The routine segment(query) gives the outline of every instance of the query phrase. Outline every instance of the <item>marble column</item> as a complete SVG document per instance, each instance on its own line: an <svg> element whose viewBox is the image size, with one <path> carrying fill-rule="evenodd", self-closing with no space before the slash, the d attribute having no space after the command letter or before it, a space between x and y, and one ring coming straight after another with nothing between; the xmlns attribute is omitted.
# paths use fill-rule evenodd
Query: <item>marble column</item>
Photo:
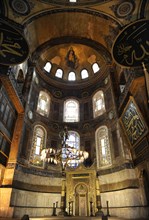
<svg viewBox="0 0 149 220"><path fill-rule="evenodd" d="M95 213L95 216L103 216L103 212L101 210L102 206L101 205L101 201L100 190L99 181L97 177L96 182L96 202L98 211Z"/></svg>
<svg viewBox="0 0 149 220"><path fill-rule="evenodd" d="M65 209L66 209L66 180L62 180L62 184L61 199L61 210L58 215L61 216L67 216L68 214Z"/></svg>

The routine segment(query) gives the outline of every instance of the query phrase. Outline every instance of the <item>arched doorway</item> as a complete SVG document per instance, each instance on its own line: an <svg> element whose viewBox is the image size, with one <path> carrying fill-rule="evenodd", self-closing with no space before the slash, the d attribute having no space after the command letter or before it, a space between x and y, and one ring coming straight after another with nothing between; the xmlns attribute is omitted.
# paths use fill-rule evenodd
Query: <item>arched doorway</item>
<svg viewBox="0 0 149 220"><path fill-rule="evenodd" d="M75 199L75 216L87 216L88 214L88 190L87 186L83 183L81 183L77 185L75 189L75 196L76 194Z"/></svg>

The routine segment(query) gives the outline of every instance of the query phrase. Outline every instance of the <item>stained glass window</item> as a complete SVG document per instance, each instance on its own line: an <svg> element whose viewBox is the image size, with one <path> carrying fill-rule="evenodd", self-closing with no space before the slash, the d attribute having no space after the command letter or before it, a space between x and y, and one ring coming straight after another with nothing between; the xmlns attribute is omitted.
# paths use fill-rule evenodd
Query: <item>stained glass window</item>
<svg viewBox="0 0 149 220"><path fill-rule="evenodd" d="M97 161L98 167L107 166L111 165L112 161L111 160L111 154L110 150L109 137L108 130L106 126L101 126L101 127L97 129L95 136L96 140L96 145L97 157Z"/></svg>
<svg viewBox="0 0 149 220"><path fill-rule="evenodd" d="M74 148L78 150L80 149L80 137L78 133L74 131L69 131L68 134L69 134L68 138L66 142L67 145ZM79 163L77 159L73 159L75 156L76 154L77 156L77 151L75 154L73 150L72 152L74 153L71 153L71 149L70 147L69 158L70 156L71 160L68 161L68 165L72 167L77 167ZM64 147L63 152L63 160L64 164L66 159L67 161L67 157L66 153L69 153L64 151L67 151Z"/></svg>
<svg viewBox="0 0 149 220"><path fill-rule="evenodd" d="M79 120L79 105L78 101L73 99L68 99L70 100L66 100L64 103L64 121L67 122L78 122Z"/></svg>

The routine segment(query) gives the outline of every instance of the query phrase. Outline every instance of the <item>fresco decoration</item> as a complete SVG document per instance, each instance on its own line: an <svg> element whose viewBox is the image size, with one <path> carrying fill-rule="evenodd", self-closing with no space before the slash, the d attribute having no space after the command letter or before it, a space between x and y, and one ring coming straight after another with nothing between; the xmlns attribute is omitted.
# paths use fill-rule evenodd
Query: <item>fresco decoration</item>
<svg viewBox="0 0 149 220"><path fill-rule="evenodd" d="M117 35L118 35L119 31L118 32L119 28L113 28L114 26L113 25L109 25L109 34L104 36L105 37L103 37L105 42L106 42L107 47L109 50L110 52L113 44L113 42L114 40ZM115 25L117 26L116 23Z"/></svg>
<svg viewBox="0 0 149 220"><path fill-rule="evenodd" d="M85 123L83 126L83 130L89 130L91 126L89 123Z"/></svg>
<svg viewBox="0 0 149 220"><path fill-rule="evenodd" d="M84 98L89 97L89 92L87 91L85 91L81 93L81 97Z"/></svg>
<svg viewBox="0 0 149 220"><path fill-rule="evenodd" d="M135 22L134 22L123 29L122 31L117 37L112 47L112 54L113 58L118 65L126 67L137 67L142 66L142 62L148 63L149 61L149 20L143 19L142 19Z"/></svg>
<svg viewBox="0 0 149 220"><path fill-rule="evenodd" d="M53 93L54 97L58 98L62 98L63 95L61 91L60 90L57 90L53 91Z"/></svg>
<svg viewBox="0 0 149 220"><path fill-rule="evenodd" d="M53 129L58 131L59 129L59 124L57 123L53 123L52 126Z"/></svg>
<svg viewBox="0 0 149 220"><path fill-rule="evenodd" d="M120 1L122 2L116 5L112 5L111 8L114 13L116 17L121 18L127 18L128 20L130 19L133 12L135 8L135 1L129 0L127 1Z"/></svg>
<svg viewBox="0 0 149 220"><path fill-rule="evenodd" d="M29 47L27 42L21 33L16 29L11 26L5 21L1 19L0 20L0 64L9 66L10 65L14 65L19 64L25 61L27 58L29 54Z"/></svg>
<svg viewBox="0 0 149 220"><path fill-rule="evenodd" d="M14 13L17 15L25 16L29 14L30 12L30 5L28 1L26 0L9 0L9 4Z"/></svg>
<svg viewBox="0 0 149 220"><path fill-rule="evenodd" d="M148 132L148 128L140 112L138 107L137 106L133 97L130 97L130 98L124 110L120 119L120 121L125 132L131 145L133 146L139 142Z"/></svg>
<svg viewBox="0 0 149 220"><path fill-rule="evenodd" d="M72 69L77 69L78 65L79 65L79 61L75 53L75 52L72 47L71 47L67 53L65 60L66 60L66 65Z"/></svg>

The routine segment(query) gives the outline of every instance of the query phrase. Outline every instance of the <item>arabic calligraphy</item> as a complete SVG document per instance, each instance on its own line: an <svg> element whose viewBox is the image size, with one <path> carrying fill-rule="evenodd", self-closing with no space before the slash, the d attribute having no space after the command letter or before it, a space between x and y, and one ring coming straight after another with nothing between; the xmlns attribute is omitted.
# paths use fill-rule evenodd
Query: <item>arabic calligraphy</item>
<svg viewBox="0 0 149 220"><path fill-rule="evenodd" d="M3 42L3 35L4 35L1 31L0 36L0 49L1 47L0 51L0 55L4 57L6 57L6 54L4 53L10 53L14 55L21 56L23 55L21 53L16 51L15 49L20 49L21 47L18 43L14 43L13 45L6 43L8 44L4 43Z"/></svg>
<svg viewBox="0 0 149 220"><path fill-rule="evenodd" d="M23 62L27 57L29 53L29 48L27 43L23 36L16 30L4 22L5 21L0 20L0 64L5 65L15 65Z"/></svg>
<svg viewBox="0 0 149 220"><path fill-rule="evenodd" d="M128 105L126 110L122 117L123 126L124 126L126 132L130 142L133 145L145 134L147 129L144 122L143 121L133 101L134 100L131 100Z"/></svg>
<svg viewBox="0 0 149 220"><path fill-rule="evenodd" d="M112 50L112 54L114 59L117 63L126 67L129 67L140 66L143 61L149 61L149 20L147 20L143 19L135 22L124 29L118 36L113 46Z"/></svg>

